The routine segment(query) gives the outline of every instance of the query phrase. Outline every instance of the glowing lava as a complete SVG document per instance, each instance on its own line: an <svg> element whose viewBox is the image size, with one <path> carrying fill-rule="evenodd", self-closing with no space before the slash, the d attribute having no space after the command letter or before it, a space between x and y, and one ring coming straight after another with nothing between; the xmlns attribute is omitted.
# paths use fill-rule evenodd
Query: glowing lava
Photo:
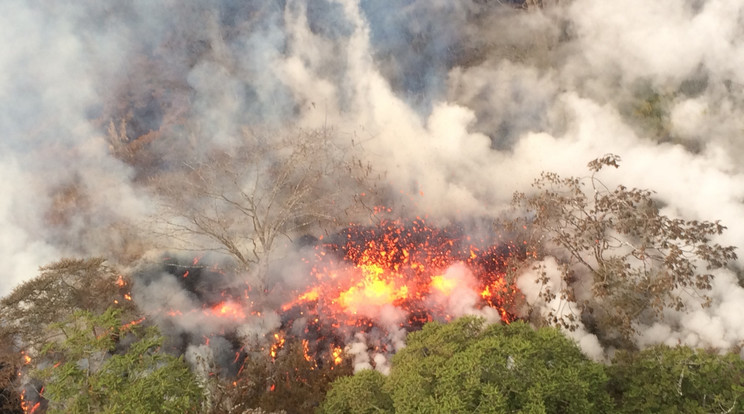
<svg viewBox="0 0 744 414"><path fill-rule="evenodd" d="M390 221L374 226L351 226L336 234L306 244L302 261L289 267L305 281L304 289L291 289L278 281L268 292L252 292L249 285L218 289L226 274L203 265L194 267L172 264L169 272L201 302L201 308L164 309L162 313L173 319L188 322L206 316L215 329L209 335L229 335L230 329L263 322L262 312L275 312L280 319L280 326L267 334L265 352L275 361L286 344L300 343L306 359L339 365L347 358L359 359L350 350L351 344L360 344L354 348L369 353L370 359L385 359L402 346L406 332L418 329L431 320L445 321L467 314L475 314L491 319L509 321L514 318L510 312L518 295L515 286L506 279L510 267L518 264L526 253L522 245L504 242L495 235L489 239L473 238L461 227L453 226L442 228L430 227L422 218L408 222ZM242 352L237 352L233 364L241 364Z"/></svg>
<svg viewBox="0 0 744 414"><path fill-rule="evenodd" d="M362 273L361 280L356 284L345 291L340 292L336 301L346 312L355 315L369 307L378 308L385 305L392 305L407 298L408 286L395 284L396 278L392 277L386 277L386 272L380 265L363 265L358 267Z"/></svg>
<svg viewBox="0 0 744 414"><path fill-rule="evenodd" d="M226 317L230 317L236 319L245 319L246 315L243 310L242 306L236 302L230 301L225 301L219 303L211 308L211 313L217 316Z"/></svg>
<svg viewBox="0 0 744 414"><path fill-rule="evenodd" d="M389 222L377 227L352 226L332 240L316 247L316 256L308 260L315 280L306 291L295 294L295 298L281 306L286 311L294 307L303 308L303 315L312 314L334 326L359 326L369 324L364 318L379 322L381 315L393 308L407 317L397 322L402 328L414 327L424 322L435 319L445 320L463 313L464 308L454 309L440 298L454 295L465 296L473 303L471 310L475 313L484 308L494 308L504 320L511 320L508 309L516 291L504 279L509 260L519 251L512 245L482 242L485 246L477 245L461 230L431 228L420 218L411 223Z"/></svg>
<svg viewBox="0 0 744 414"><path fill-rule="evenodd" d="M494 320L512 321L513 317L509 310L518 294L515 287L507 281L506 274L514 259L520 260L524 253L517 245L493 240L473 240L460 228L431 228L421 218L409 223L388 222L372 227L352 226L340 233L316 244L314 256L306 258L312 283L303 291L290 292L291 299L282 305L282 336L276 338L271 349L272 359L286 337L302 340L307 354L339 364L342 360L342 350L354 341L364 341L371 358L378 354L387 355L399 348L402 340L401 333L418 329L427 322L434 320L444 321L467 314L475 314Z"/></svg>

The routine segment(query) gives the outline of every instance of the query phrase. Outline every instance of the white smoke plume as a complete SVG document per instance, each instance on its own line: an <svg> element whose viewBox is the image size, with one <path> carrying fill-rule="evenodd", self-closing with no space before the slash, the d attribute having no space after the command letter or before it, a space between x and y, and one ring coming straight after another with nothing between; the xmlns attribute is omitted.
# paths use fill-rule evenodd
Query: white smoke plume
<svg viewBox="0 0 744 414"><path fill-rule="evenodd" d="M334 0L255 2L212 0L203 2L79 1L74 4L33 0L5 0L0 8L0 117L0 171L2 175L0 257L5 265L0 296L36 274L36 268L65 255L102 255L128 263L153 248L133 227L157 208L159 199L148 187L150 178L183 168L183 161L198 161L211 150L231 151L244 128L275 131L333 126L339 146L360 148L364 161L383 173L398 215L428 215L433 222L448 223L466 218L496 216L506 208L514 190L524 190L543 169L581 177L587 161L612 151L624 158L620 173L607 176L607 183L653 189L668 215L700 220L720 220L730 228L717 242L744 246L744 168L741 164L744 124L744 3L738 0L565 1L540 10L521 10L498 1L416 0L410 2ZM724 270L714 282L712 306L689 315L674 314L641 332L638 344L675 343L726 348L742 344L744 332L736 321L744 295L737 274ZM169 278L162 277L157 288L186 309L193 299L168 290Z"/></svg>
<svg viewBox="0 0 744 414"><path fill-rule="evenodd" d="M550 313L558 318L567 317L578 313L576 303L561 299L560 295L546 303L539 295L541 289L549 289L553 292L560 292L563 286L561 271L558 264L554 258L550 257L537 264L544 272L547 280L545 284L535 282L539 276L532 270L527 270L520 275L517 281L517 286L524 295L528 304L541 312L542 316L547 318ZM581 321L577 321L575 330L564 332L570 337L575 340L585 354L596 361L606 360L607 356L597 337L587 331Z"/></svg>

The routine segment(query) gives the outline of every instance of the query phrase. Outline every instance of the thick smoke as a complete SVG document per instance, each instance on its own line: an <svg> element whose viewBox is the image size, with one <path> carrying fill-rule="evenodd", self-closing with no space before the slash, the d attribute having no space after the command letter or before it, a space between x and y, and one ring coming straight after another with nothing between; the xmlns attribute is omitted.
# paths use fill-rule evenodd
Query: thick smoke
<svg viewBox="0 0 744 414"><path fill-rule="evenodd" d="M606 183L654 189L667 215L702 220L719 219L730 228L718 241L743 246L744 180L742 165L744 118L744 3L738 0L568 1L539 10L511 7L500 1L416 0L409 1L291 0L276 2L217 0L199 2L97 1L60 2L5 0L0 6L0 121L1 223L0 256L6 265L0 294L7 294L16 284L35 275L35 268L65 255L104 255L128 264L154 247L141 231L132 230L159 205L158 194L148 190L150 180L183 168L183 162L200 161L209 152L236 149L243 131L284 131L332 126L339 146L361 149L362 161L383 173L391 196L385 199L402 216L425 214L440 224L503 212L515 190L524 190L543 169L581 177L587 161L609 152L623 156L621 172L605 176ZM725 348L742 343L744 332L737 321L744 295L736 274L725 271L714 282L712 306L687 315L670 312L666 320L641 329L639 344L674 343ZM151 283L187 309L193 299L168 289L173 278L164 275ZM594 342L586 339L588 353L597 356Z"/></svg>

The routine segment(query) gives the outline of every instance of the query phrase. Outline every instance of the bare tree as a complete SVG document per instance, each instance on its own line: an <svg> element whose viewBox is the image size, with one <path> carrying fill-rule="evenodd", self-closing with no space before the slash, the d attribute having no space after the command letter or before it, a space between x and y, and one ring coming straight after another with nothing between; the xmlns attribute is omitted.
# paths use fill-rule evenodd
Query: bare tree
<svg viewBox="0 0 744 414"><path fill-rule="evenodd" d="M563 262L563 287L560 292L542 291L543 299L550 300L560 296L579 305L580 315L551 315L551 322L573 329L579 316L597 328L600 338L627 340L634 332L634 324L643 317L652 318L661 317L665 308L685 309L684 296L697 296L705 306L710 300L705 291L711 290L712 270L723 267L736 257L734 246L722 246L710 240L726 228L718 222L692 221L668 217L661 214L651 191L621 186L609 190L596 175L606 166L619 167L620 158L615 155L607 155L588 163L591 174L588 178L561 177L554 173L544 173L533 183L534 193L515 193L515 204L528 212L527 224L543 237L543 254L552 254ZM590 297L577 294L577 289L587 281L581 274L589 274Z"/></svg>
<svg viewBox="0 0 744 414"><path fill-rule="evenodd" d="M363 205L358 200L365 194L375 190L372 168L353 157L354 146L340 147L333 139L332 131L326 128L310 131L299 131L280 139L270 138L245 130L240 145L230 150L212 151L197 160L183 160L181 168L172 174L158 177L154 184L164 203L157 219L169 240L179 240L182 248L197 251L214 251L230 255L243 270L252 270L256 287L266 289L265 271L278 238L285 237L291 240L297 235L312 230L333 227L353 217Z"/></svg>

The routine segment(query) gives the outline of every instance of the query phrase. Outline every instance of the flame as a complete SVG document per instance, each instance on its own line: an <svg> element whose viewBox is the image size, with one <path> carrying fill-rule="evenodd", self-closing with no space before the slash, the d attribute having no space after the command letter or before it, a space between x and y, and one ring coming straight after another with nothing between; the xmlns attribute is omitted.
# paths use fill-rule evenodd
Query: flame
<svg viewBox="0 0 744 414"><path fill-rule="evenodd" d="M309 343L307 339L303 339L302 341L303 355L304 359L309 362L313 362L316 360L310 354L309 347Z"/></svg>
<svg viewBox="0 0 744 414"><path fill-rule="evenodd" d="M343 360L342 355L343 350L339 347L333 347L331 354L333 359L334 364L337 365L341 364Z"/></svg>
<svg viewBox="0 0 744 414"><path fill-rule="evenodd" d="M41 401L37 402L33 405L30 405L29 401L26 398L26 390L23 390L20 394L20 403L22 411L26 414L32 414L36 412L41 406ZM44 391L42 387L42 389L39 394Z"/></svg>
<svg viewBox="0 0 744 414"><path fill-rule="evenodd" d="M26 400L26 390L22 390L20 394L20 402L21 408L24 413L28 413L28 403Z"/></svg>
<svg viewBox="0 0 744 414"><path fill-rule="evenodd" d="M269 353L273 361L274 359L275 361L277 354L278 350L282 349L285 343L285 338L282 333L280 336L280 333L275 333L273 336L275 341L273 345L270 347L270 351Z"/></svg>
<svg viewBox="0 0 744 414"><path fill-rule="evenodd" d="M144 316L139 319L135 320L134 320L130 322L123 325L122 325L121 329L124 330L130 329L131 328L143 322L146 318Z"/></svg>
<svg viewBox="0 0 744 414"><path fill-rule="evenodd" d="M117 279L115 282L116 285L120 287L124 287L126 284L125 280L124 280L122 275L118 275Z"/></svg>

